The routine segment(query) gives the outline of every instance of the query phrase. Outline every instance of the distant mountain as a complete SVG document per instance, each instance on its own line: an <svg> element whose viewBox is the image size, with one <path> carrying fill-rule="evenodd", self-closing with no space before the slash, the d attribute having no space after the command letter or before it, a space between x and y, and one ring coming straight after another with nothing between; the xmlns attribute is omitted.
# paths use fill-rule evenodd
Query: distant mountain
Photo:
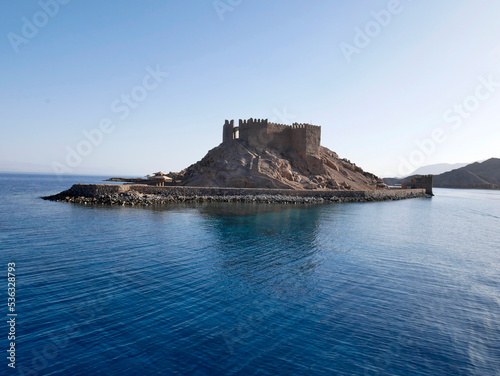
<svg viewBox="0 0 500 376"><path fill-rule="evenodd" d="M412 175L410 176L417 175L426 175L430 174L437 175L456 169L463 167L468 165L468 163L457 163L453 164L445 163L441 163L439 164L435 164L431 165L423 166L419 168L409 175Z"/></svg>
<svg viewBox="0 0 500 376"><path fill-rule="evenodd" d="M488 189L500 189L500 158L492 158L482 162L476 162L457 169L434 176L434 187L453 188L465 188ZM405 178L383 178L384 182L389 185L401 184L403 182L409 182L413 175Z"/></svg>
<svg viewBox="0 0 500 376"><path fill-rule="evenodd" d="M460 188L472 188L495 189L500 189L500 158L492 158L482 162L473 163L461 168L438 175L434 177L434 187Z"/></svg>

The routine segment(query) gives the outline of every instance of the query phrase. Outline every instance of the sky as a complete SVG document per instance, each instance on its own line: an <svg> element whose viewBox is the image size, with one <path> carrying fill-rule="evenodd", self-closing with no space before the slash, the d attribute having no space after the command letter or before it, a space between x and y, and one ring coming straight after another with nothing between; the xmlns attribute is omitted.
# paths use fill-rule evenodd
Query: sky
<svg viewBox="0 0 500 376"><path fill-rule="evenodd" d="M142 176L157 171L178 171L201 159L207 151L221 143L223 120L257 118L282 123L309 123L322 126L322 144L365 169L383 177L407 175L420 166L438 163L472 162L500 156L500 22L500 2L485 0L400 0L319 1L279 0L106 1L88 0L42 0L38 1L3 1L0 5L0 171L39 172L62 174L94 174L114 176Z"/></svg>

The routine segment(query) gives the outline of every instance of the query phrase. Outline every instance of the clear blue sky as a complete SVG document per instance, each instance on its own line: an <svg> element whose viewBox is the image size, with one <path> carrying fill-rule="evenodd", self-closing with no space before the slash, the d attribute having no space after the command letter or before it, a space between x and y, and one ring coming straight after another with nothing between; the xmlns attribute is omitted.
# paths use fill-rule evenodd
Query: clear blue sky
<svg viewBox="0 0 500 376"><path fill-rule="evenodd" d="M78 174L143 175L159 170L177 171L202 158L207 151L221 142L224 119L267 118L280 122L308 122L322 126L322 144L365 169L381 176L397 175L412 167L443 162L470 162L499 156L500 92L500 2L487 0L397 1L328 1L268 0L118 1L45 0L39 1L3 1L0 6L1 137L0 170L50 172L56 168ZM110 121L102 138L89 145L84 134L97 129L102 121ZM148 74L150 70L163 72L155 82ZM71 150L79 154L67 163ZM124 101L132 92L137 100Z"/></svg>

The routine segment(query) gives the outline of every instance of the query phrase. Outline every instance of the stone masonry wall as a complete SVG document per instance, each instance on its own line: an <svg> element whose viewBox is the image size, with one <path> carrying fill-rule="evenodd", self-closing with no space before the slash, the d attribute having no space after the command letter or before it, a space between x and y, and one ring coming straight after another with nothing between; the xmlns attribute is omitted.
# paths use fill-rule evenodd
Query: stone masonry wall
<svg viewBox="0 0 500 376"><path fill-rule="evenodd" d="M305 134L306 139L305 143L306 147L306 155L319 155L320 151L321 141L321 127L312 125L306 125L306 136Z"/></svg>
<svg viewBox="0 0 500 376"><path fill-rule="evenodd" d="M246 120L240 120L238 128L239 132L239 139L245 141L249 146L259 150L270 146L279 151L284 152L292 151L302 155L319 155L321 136L321 127L308 124L300 124L288 125L273 123L269 123L267 119L250 119ZM233 139L234 121L226 121L223 128L223 142Z"/></svg>
<svg viewBox="0 0 500 376"><path fill-rule="evenodd" d="M84 184L83 184L75 184L68 190L56 195L62 197L66 196L75 197L94 197L124 193L140 193L145 194L168 195L179 197L190 198L206 196L214 197L235 196L277 196L311 198L322 198L328 200L335 198L344 199L351 201L371 201L394 200L415 197L427 197L425 193L425 189L389 189L362 191L310 190L272 189L246 188L174 187L159 187L133 184L129 185Z"/></svg>
<svg viewBox="0 0 500 376"><path fill-rule="evenodd" d="M234 120L228 121L227 119L223 127L223 142L225 142L234 138Z"/></svg>
<svg viewBox="0 0 500 376"><path fill-rule="evenodd" d="M245 141L249 146L254 148L259 149L265 148L268 144L269 140L267 130L268 121L259 119L251 119L247 120L240 120L239 125L239 138Z"/></svg>

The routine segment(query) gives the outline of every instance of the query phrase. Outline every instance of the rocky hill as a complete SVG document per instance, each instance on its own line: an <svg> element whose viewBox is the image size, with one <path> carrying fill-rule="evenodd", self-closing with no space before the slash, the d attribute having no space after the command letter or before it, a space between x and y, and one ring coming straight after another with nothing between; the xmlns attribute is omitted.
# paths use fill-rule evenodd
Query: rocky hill
<svg viewBox="0 0 500 376"><path fill-rule="evenodd" d="M482 162L476 162L460 168L434 176L434 187L451 188L465 188L488 189L500 189L500 158L492 158ZM383 179L387 184L391 185L409 181L412 176L410 176L402 179L392 178Z"/></svg>
<svg viewBox="0 0 500 376"><path fill-rule="evenodd" d="M257 149L249 146L244 140L234 139L222 143L215 148L209 151L203 159L189 167L181 173L181 186L214 187L261 188L318 189L356 190L372 190L385 187L383 181L373 174L366 172L346 159L340 159L336 153L324 147L319 147L319 155L302 155L293 151L285 152L279 151L270 147Z"/></svg>
<svg viewBox="0 0 500 376"><path fill-rule="evenodd" d="M494 189L500 189L500 158L492 158L480 163L477 162L458 169L447 172L439 175L434 178L434 186L438 187L457 188L471 188Z"/></svg>

